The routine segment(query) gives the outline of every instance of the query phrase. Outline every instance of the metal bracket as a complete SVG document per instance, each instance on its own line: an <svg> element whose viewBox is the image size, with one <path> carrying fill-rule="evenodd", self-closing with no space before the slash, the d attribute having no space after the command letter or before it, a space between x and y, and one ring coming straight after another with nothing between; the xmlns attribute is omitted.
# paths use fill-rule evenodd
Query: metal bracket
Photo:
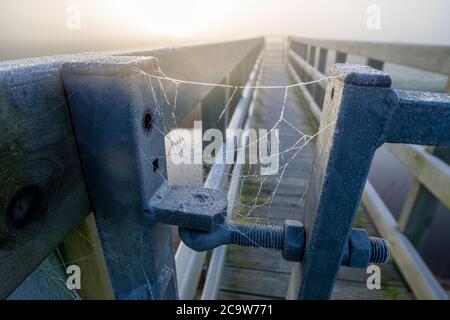
<svg viewBox="0 0 450 320"><path fill-rule="evenodd" d="M218 189L210 189L197 187L193 187L170 185L167 183L163 183L150 200L146 214L151 221L192 229L207 231L213 231L225 221L227 205L227 198L225 193Z"/></svg>
<svg viewBox="0 0 450 320"><path fill-rule="evenodd" d="M149 57L101 56L94 59L78 62L65 63L62 68L64 84L89 196L95 215L106 263L114 294L117 299L177 299L177 286L172 236L172 230L169 226L161 224L149 224L145 215L148 200L167 179L165 157L164 131L161 104L149 88L145 72L152 73L158 68L156 59Z"/></svg>

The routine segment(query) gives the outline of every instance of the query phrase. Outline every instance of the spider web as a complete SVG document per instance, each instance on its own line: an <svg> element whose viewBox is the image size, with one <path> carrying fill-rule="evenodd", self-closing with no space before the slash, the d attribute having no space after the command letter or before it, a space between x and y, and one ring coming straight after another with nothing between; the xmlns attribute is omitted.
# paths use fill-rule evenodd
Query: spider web
<svg viewBox="0 0 450 320"><path fill-rule="evenodd" d="M256 164L244 163L239 169L239 185L237 193L234 197L236 201L228 211L227 219L241 221L279 225L283 222L277 218L277 210L273 205L285 179L289 179L290 166L301 157L303 153L323 131L328 129L333 123L328 124L318 131L307 132L290 118L292 106L299 103L296 99L298 87L312 85L321 81L327 81L333 77L328 77L316 81L288 84L268 84L268 80L263 78L265 73L269 68L280 68L286 72L283 65L274 66L268 64L263 52L259 58L261 65L255 86L246 85L198 82L179 79L168 76L160 68L155 74L150 74L136 67L136 72L144 76L154 101L156 114L164 119L162 128L153 125L153 130L159 131L166 138L166 152L155 157L167 161L168 179L163 170L156 168L156 172L166 181L175 184L189 186L202 186L211 166L204 164L188 164L176 165L172 163L171 158L180 156L180 150L203 150L203 141L193 139L196 135L190 124L178 123L176 115L181 89L197 86L207 87L211 89L219 87L228 90L228 96L220 106L221 111L214 123L218 124L226 116L239 92L253 89L252 100L248 109L249 116L252 120L247 123L250 127L268 130L253 142L242 136L238 145L232 152L247 155L253 144L267 143L269 137L280 142L278 153L273 154L269 146L268 153L272 157L277 156L280 160L280 166L274 175L262 175L260 158ZM87 236L80 233L79 236L91 246L92 252L73 261L65 261L58 250L62 263L58 265L42 265L41 270L59 287L66 291L68 296L74 299L81 299L77 291L65 289L66 279L50 274L53 270L91 258L98 245L90 241ZM296 200L293 210L298 210L304 198L305 190L300 190L294 196ZM224 186L220 186L225 192L229 191L233 170L225 173L228 179ZM197 117L190 117L201 121L201 107L196 107L192 113L197 112ZM290 141L283 141L283 131L290 130ZM268 117L273 121L261 124L262 120ZM171 274L175 271L168 267L166 274ZM148 281L148 289L152 294L152 284ZM151 165L155 158L145 160ZM227 152L224 148L218 152ZM270 109L271 114L264 114ZM190 136L186 136L187 128Z"/></svg>
<svg viewBox="0 0 450 320"><path fill-rule="evenodd" d="M180 185L191 186L201 186L204 182L203 178L209 174L210 166L203 164L174 165L170 159L174 156L183 156L179 150L191 150L202 149L203 140L194 140L194 132L187 133L186 130L182 130L177 122L176 112L180 89L184 87L201 86L212 88L224 88L229 90L228 98L223 101L220 114L215 121L216 125L223 118L229 109L239 89L244 90L254 89L253 99L249 108L249 116L254 118L259 111L258 96L261 90L278 98L278 100L271 102L277 111L276 121L266 128L267 133L250 142L248 138L241 137L239 145L231 152L247 154L253 144L266 143L268 138L274 138L279 141L279 128L284 125L293 131L296 136L294 140L277 153L271 154L270 145L268 152L271 157L278 156L281 160L281 165L275 175L261 175L261 158L257 164L245 164L240 176L240 186L232 214L228 215L227 219L250 221L268 224L272 224L271 218L272 204L277 195L290 164L301 156L302 152L322 132L330 127L333 123L328 124L318 131L308 134L290 121L286 115L287 106L298 87L311 85L334 78L328 77L315 81L287 84L261 84L263 71L274 66L265 66L264 54L261 54L258 60L262 60L262 65L258 74L256 85L243 85L216 83L209 83L178 79L168 76L159 68L156 73L150 74L136 67L136 71L145 76L159 114L164 116L166 120L161 131L166 137L166 154L160 156L166 158L168 168L169 182ZM246 186L257 184L257 191L250 197L246 190ZM262 208L266 209L267 213L264 218L254 212ZM300 205L304 198L304 191L298 194L297 204ZM274 185L269 194L263 194L267 192L266 183ZM226 173L229 182L233 174L232 170ZM226 183L222 189L228 192L230 184ZM200 116L195 120L202 120ZM279 220L273 224L280 224ZM224 153L229 152L223 149Z"/></svg>

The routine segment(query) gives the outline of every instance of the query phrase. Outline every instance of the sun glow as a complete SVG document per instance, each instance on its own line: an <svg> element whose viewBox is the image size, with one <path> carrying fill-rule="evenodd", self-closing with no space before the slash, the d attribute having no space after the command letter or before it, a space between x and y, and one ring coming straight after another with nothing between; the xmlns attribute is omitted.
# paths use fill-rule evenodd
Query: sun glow
<svg viewBox="0 0 450 320"><path fill-rule="evenodd" d="M202 33L206 32L209 28L213 26L223 12L221 7L225 7L223 3L217 1L207 0L195 0L191 1L181 0L114 0L114 5L111 7L115 16L125 21L138 31L157 36L175 36L179 37Z"/></svg>

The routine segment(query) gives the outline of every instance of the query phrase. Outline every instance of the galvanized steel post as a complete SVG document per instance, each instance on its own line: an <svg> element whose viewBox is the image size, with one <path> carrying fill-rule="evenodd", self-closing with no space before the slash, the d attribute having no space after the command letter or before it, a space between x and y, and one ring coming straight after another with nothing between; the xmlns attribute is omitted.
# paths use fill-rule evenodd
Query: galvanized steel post
<svg viewBox="0 0 450 320"><path fill-rule="evenodd" d="M335 65L331 72L332 79L327 86L320 129L324 131L318 136L312 176L306 196L306 203L303 221L306 229L306 245L303 263L294 266L288 294L289 299L329 299L341 264L344 249L349 237L375 150L385 142L436 145L450 145L450 95L394 91L391 87L391 79L387 74L371 68L351 65Z"/></svg>
<svg viewBox="0 0 450 320"><path fill-rule="evenodd" d="M166 169L162 112L148 85L145 76L139 70L151 73L157 69L156 59L140 57L105 57L92 60L64 64L63 69L64 82L68 97L73 126L78 144L89 195L96 216L97 224L115 297L119 299L177 299L176 279L171 227L163 224L155 224L148 220L145 215L148 200L166 179Z"/></svg>

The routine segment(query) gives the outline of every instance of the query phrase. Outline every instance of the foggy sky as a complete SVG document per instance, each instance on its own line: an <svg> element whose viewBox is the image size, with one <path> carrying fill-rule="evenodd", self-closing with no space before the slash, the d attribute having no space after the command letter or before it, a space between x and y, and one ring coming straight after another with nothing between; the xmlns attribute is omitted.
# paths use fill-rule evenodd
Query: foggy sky
<svg viewBox="0 0 450 320"><path fill-rule="evenodd" d="M360 0L284 0L146 0L0 0L0 56L17 55L27 56L27 50L35 55L93 50L115 49L134 46L146 46L175 43L182 43L225 40L272 34L285 34L324 38L390 42L450 45L450 0L378 0L374 1ZM75 31L66 29L67 7L74 4L80 8L81 28ZM368 15L366 11L369 5L376 5L380 7L381 28L377 30L369 30L366 25ZM166 33L163 28L174 29Z"/></svg>

